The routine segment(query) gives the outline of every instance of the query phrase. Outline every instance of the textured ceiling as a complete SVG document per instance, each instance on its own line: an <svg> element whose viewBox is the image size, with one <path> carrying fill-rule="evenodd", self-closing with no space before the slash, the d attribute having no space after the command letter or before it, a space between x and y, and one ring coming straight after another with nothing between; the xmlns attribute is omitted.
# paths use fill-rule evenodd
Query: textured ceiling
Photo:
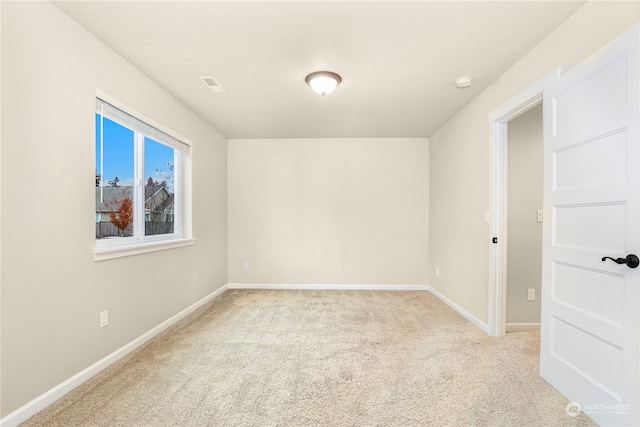
<svg viewBox="0 0 640 427"><path fill-rule="evenodd" d="M256 1L53 1L58 7L167 90L229 138L346 137L428 137L585 3L570 1L377 1ZM331 70L341 75L344 82L331 94L321 98L304 83L305 75L318 70ZM198 77L213 75L226 90L227 94L213 94ZM473 77L472 87L463 90L455 88L455 79L462 76Z"/></svg>

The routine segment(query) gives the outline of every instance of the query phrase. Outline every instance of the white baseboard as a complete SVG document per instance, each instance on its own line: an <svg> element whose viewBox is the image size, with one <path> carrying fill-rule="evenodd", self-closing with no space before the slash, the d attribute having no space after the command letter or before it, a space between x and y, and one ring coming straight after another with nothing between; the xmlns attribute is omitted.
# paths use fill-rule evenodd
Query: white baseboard
<svg viewBox="0 0 640 427"><path fill-rule="evenodd" d="M507 323L506 326L506 332L516 332L531 331L540 330L540 323Z"/></svg>
<svg viewBox="0 0 640 427"><path fill-rule="evenodd" d="M258 284L254 283L227 283L227 289L271 289L294 290L384 290L419 291L424 291L428 289L428 285L404 285L382 284L266 284L262 283Z"/></svg>
<svg viewBox="0 0 640 427"><path fill-rule="evenodd" d="M111 365L124 357L154 337L190 314L200 307L219 296L227 290L227 285L225 285L213 292L127 344L70 378L24 405L0 420L0 426L16 426L36 414Z"/></svg>
<svg viewBox="0 0 640 427"><path fill-rule="evenodd" d="M428 286L428 290L434 295L452 308L476 326L489 335L489 328L487 324L481 321L463 308L439 292L432 288L433 287Z"/></svg>

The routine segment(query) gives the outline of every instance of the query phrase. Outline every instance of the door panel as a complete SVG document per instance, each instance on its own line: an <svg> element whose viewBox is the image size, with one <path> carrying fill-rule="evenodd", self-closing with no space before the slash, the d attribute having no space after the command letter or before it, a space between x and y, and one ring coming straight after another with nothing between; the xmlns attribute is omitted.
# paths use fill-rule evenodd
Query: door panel
<svg viewBox="0 0 640 427"><path fill-rule="evenodd" d="M595 69L592 74L584 76L583 80L572 86L568 86L561 92L557 93L554 99L556 117L554 135L569 131L576 126L604 116L608 113L627 106L627 95L628 64L626 53L610 61L599 70ZM592 101L598 98L598 102Z"/></svg>
<svg viewBox="0 0 640 427"><path fill-rule="evenodd" d="M590 187L598 185L617 184L624 184L626 180L627 136L626 129L622 129L609 134L605 135L562 149L557 150L554 154L554 166L555 190Z"/></svg>
<svg viewBox="0 0 640 427"><path fill-rule="evenodd" d="M640 271L602 259L606 256L624 258L628 253L640 254L640 188L639 114L638 103L640 98L638 57L640 29L637 25L597 53L559 78L558 82L544 91L545 148L544 197L545 218L551 218L544 226L540 373L544 378L598 423L608 425L640 425L638 382L639 301Z"/></svg>
<svg viewBox="0 0 640 427"><path fill-rule="evenodd" d="M616 399L620 399L623 381L622 374L623 351L619 347L601 339L569 322L553 317L551 324L551 335L552 339L551 354L570 368L610 394ZM571 341L565 338L569 336L573 337Z"/></svg>
<svg viewBox="0 0 640 427"><path fill-rule="evenodd" d="M612 203L604 200L602 203L582 204L573 204L562 206L554 206L554 212L552 217L554 233L554 245L580 249L593 250L608 253L619 253L624 252L626 245L626 238L625 221L627 213L627 207L625 203Z"/></svg>
<svg viewBox="0 0 640 427"><path fill-rule="evenodd" d="M552 288L552 297L558 304L570 305L588 315L611 323L621 328L624 321L624 296L625 279L624 275L610 273L575 265L555 262L553 267ZM591 295L599 295L601 298L592 298Z"/></svg>

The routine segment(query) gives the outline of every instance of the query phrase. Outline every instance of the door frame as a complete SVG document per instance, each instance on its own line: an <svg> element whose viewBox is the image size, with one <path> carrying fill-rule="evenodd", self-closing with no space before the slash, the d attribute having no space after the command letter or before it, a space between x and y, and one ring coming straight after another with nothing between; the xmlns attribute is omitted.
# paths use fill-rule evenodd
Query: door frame
<svg viewBox="0 0 640 427"><path fill-rule="evenodd" d="M491 141L490 164L491 177L490 192L489 233L490 256L489 277L489 299L488 328L490 336L504 336L506 331L507 241L507 158L508 136L508 122L527 112L543 102L543 89L558 79L561 73L561 67L555 69L496 109L488 115L490 127ZM497 243L493 243L493 238L497 238Z"/></svg>

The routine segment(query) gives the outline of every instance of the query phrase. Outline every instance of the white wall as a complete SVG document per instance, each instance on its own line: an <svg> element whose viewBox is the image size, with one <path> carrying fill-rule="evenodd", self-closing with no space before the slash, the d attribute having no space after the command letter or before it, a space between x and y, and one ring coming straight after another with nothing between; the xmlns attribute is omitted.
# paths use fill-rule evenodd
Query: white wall
<svg viewBox="0 0 640 427"><path fill-rule="evenodd" d="M638 21L640 2L607 1L587 3L447 123L430 137L430 184L429 285L485 324L488 319L488 287L490 239L488 225L484 223L484 212L489 210L490 170L490 132L487 115L558 66L567 70L581 61ZM440 266L440 276L436 276L435 271Z"/></svg>
<svg viewBox="0 0 640 427"><path fill-rule="evenodd" d="M428 163L428 139L277 139L273 140L229 140L228 164L229 222L229 283L308 284L426 284L428 252ZM242 269L245 261L250 263L249 271Z"/></svg>
<svg viewBox="0 0 640 427"><path fill-rule="evenodd" d="M507 221L508 225L507 254L507 296L506 319L507 323L540 323L541 308L542 230L542 223L537 221L537 210L541 210L543 205L543 131L542 106L540 105L508 123L508 172ZM527 297L528 289L535 289L535 300L529 301Z"/></svg>
<svg viewBox="0 0 640 427"><path fill-rule="evenodd" d="M48 2L1 2L2 60L2 151L1 166L2 200L1 391L1 417L8 414L114 351L224 285L227 279L226 168L226 139L135 68L104 45ZM94 108L97 87L160 123L193 141L193 232L197 242L194 246L99 262L93 262L94 233ZM99 329L99 311L109 309L109 326Z"/></svg>

